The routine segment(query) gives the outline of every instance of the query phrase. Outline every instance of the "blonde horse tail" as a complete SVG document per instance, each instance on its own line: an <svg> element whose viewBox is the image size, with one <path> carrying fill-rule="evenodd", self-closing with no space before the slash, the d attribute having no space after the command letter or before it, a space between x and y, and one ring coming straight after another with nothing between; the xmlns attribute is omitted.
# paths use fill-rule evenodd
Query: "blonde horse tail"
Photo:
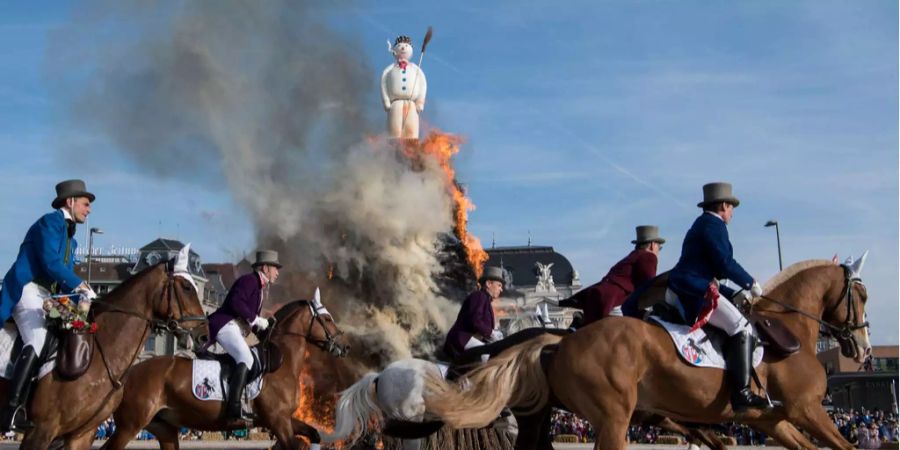
<svg viewBox="0 0 900 450"><path fill-rule="evenodd" d="M548 402L549 388L540 360L541 351L545 346L559 342L560 336L546 334L509 348L479 367L468 373L458 384L447 382L430 374L426 378L426 388L425 399L427 412L435 415L453 428L480 428L488 425L499 416L502 409L506 406L528 413L536 412Z"/></svg>
<svg viewBox="0 0 900 450"><path fill-rule="evenodd" d="M374 399L374 385L379 375L378 373L368 373L353 385L342 392L335 408L335 425L332 433L324 433L323 442L329 443L345 439L357 430L356 437L361 436L365 433L371 421L380 422L381 418L381 410ZM347 445L352 446L352 442Z"/></svg>

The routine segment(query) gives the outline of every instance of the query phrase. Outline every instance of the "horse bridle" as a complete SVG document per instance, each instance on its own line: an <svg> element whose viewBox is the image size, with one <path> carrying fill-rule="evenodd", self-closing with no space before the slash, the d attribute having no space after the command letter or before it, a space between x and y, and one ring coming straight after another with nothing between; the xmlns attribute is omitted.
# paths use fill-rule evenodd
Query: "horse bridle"
<svg viewBox="0 0 900 450"><path fill-rule="evenodd" d="M339 357L344 355L344 350L337 344L337 338L345 333L339 329L335 334L330 333L323 317L325 315L320 312L326 308L307 301L306 301L312 313L305 335L285 330L282 334L300 336L317 347L331 354ZM325 333L325 339L319 339L312 336L312 330L313 326L317 321L320 325ZM301 310L298 308L285 318L284 321L292 317ZM276 328L280 323L276 322Z"/></svg>
<svg viewBox="0 0 900 450"><path fill-rule="evenodd" d="M93 302L106 306L108 312L116 312L139 318L147 324L143 332L141 341L146 338L147 331L159 332L168 331L177 334L189 333L190 331L208 321L207 316L184 316L183 313L185 309L181 299L174 291L176 275L170 269L167 273L166 286L154 304L154 311L166 299L169 315L166 319L156 319L151 311L151 317L146 317L141 313L120 308L116 305L96 298ZM122 381L132 366L139 353L143 349L143 345L138 346L130 361L129 365L119 377L115 377L102 346L100 340L95 340L101 358L106 368L109 379L115 389L119 389L122 385ZM180 317L175 319L172 304L172 297L175 297ZM181 324L190 321L199 322L194 327L184 328Z"/></svg>
<svg viewBox="0 0 900 450"><path fill-rule="evenodd" d="M833 315L842 304L846 304L847 311L844 322L839 326L834 325L814 315L798 309L781 301L765 295L760 296L763 298L781 306L789 311L794 312L818 322L820 325L828 330L828 334L838 340L842 345L851 344L856 353L857 343L854 331L869 327L869 321L858 322L859 318L854 304L859 300L853 294L853 286L856 284L864 285L860 277L854 276L849 267L845 265L841 265L844 271L845 277L845 285L842 291L841 300L829 310L823 312L823 318L827 315Z"/></svg>

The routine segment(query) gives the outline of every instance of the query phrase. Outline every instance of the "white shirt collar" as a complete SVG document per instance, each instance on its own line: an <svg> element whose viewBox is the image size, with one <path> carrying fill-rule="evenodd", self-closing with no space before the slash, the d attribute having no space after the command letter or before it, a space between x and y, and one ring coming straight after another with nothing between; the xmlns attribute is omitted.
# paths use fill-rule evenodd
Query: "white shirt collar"
<svg viewBox="0 0 900 450"><path fill-rule="evenodd" d="M257 271L258 274L261 280L264 287L268 285L269 284L269 280L264 274L262 271Z"/></svg>
<svg viewBox="0 0 900 450"><path fill-rule="evenodd" d="M723 221L724 223L724 219L718 214L714 212L710 211L705 211L705 213L712 215L717 218Z"/></svg>
<svg viewBox="0 0 900 450"><path fill-rule="evenodd" d="M68 210L64 208L59 208L59 212L60 210L63 214L65 219L74 222L74 220Z"/></svg>

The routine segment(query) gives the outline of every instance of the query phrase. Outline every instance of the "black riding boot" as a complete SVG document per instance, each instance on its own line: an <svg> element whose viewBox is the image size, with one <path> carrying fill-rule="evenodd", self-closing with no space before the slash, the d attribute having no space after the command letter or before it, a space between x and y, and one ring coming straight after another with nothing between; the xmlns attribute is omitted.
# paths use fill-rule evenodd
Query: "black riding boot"
<svg viewBox="0 0 900 450"><path fill-rule="evenodd" d="M246 383L249 371L248 367L243 363L238 363L234 369L229 380L229 384L226 411L226 418L232 420L249 419L242 415L242 407L241 402L243 390Z"/></svg>
<svg viewBox="0 0 900 450"><path fill-rule="evenodd" d="M12 378L9 385L9 395L7 403L0 412L0 431L22 430L23 429L32 428L33 424L27 420L23 406L27 398L28 387L38 360L38 358L33 347L29 345L23 348L15 364Z"/></svg>
<svg viewBox="0 0 900 450"><path fill-rule="evenodd" d="M732 388L731 395L732 408L736 412L742 412L749 408L766 409L771 406L766 399L757 395L750 390L750 383L752 364L752 357L754 346L754 340L748 332L741 332L729 338L726 353L726 372Z"/></svg>

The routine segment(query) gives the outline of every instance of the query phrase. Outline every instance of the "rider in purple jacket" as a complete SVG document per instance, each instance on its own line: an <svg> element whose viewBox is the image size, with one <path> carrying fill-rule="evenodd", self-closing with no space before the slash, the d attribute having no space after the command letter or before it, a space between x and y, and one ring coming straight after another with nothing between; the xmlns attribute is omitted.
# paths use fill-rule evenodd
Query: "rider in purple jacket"
<svg viewBox="0 0 900 450"><path fill-rule="evenodd" d="M245 331L251 327L261 331L269 327L269 321L260 315L264 299L268 292L268 286L277 280L281 266L277 252L269 250L257 251L256 262L253 266L254 271L237 279L230 289L222 306L209 316L210 344L217 342L235 359L236 366L229 379L226 411L226 419L253 419L242 415L241 396L254 360L249 347L245 340Z"/></svg>
<svg viewBox="0 0 900 450"><path fill-rule="evenodd" d="M450 357L455 359L467 349L502 339L503 335L495 326L495 318L491 302L498 299L503 290L504 281L501 267L486 267L480 281L481 289L473 292L465 299L455 322L448 333L445 344L444 350Z"/></svg>

